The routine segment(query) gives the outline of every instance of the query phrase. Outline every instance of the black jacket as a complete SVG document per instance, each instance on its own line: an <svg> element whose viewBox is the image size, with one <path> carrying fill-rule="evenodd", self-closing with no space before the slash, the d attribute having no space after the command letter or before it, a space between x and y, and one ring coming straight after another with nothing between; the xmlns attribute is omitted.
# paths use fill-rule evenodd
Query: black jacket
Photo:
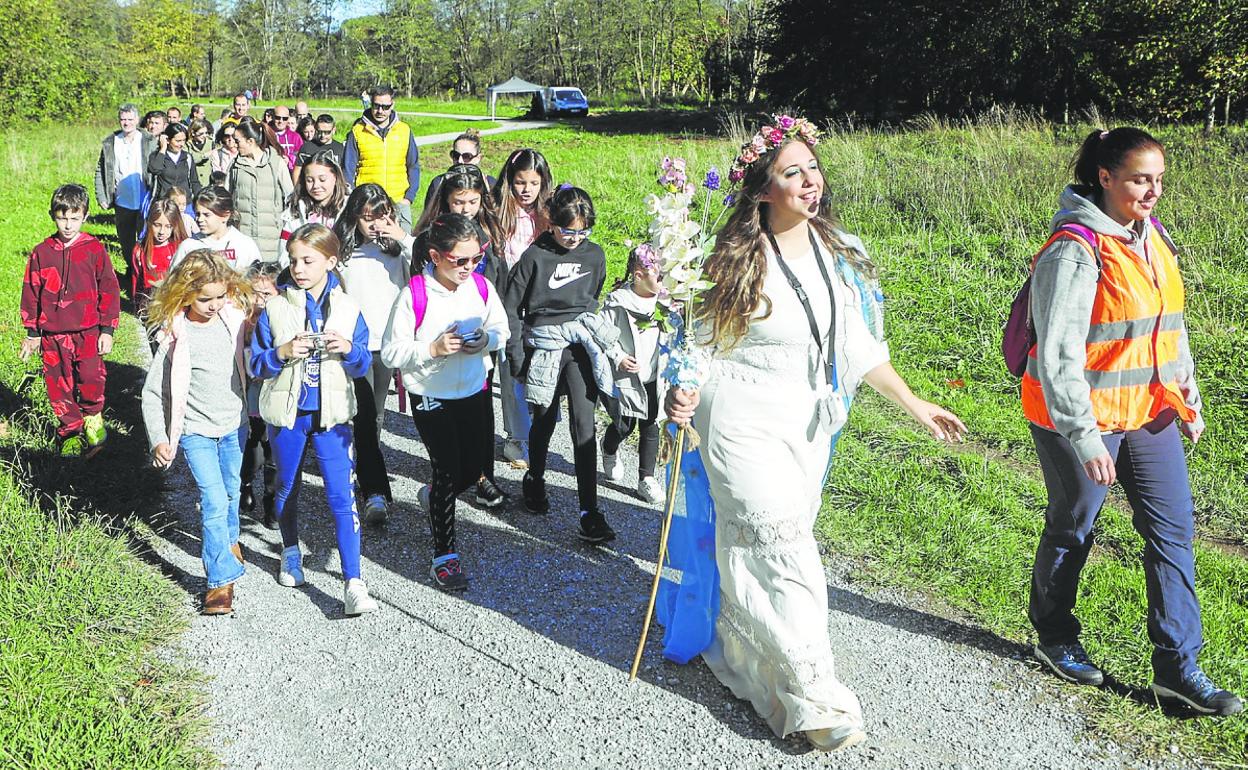
<svg viewBox="0 0 1248 770"><path fill-rule="evenodd" d="M605 254L600 246L587 240L583 241L573 250L566 250L558 244L550 233L544 233L523 254L511 270L502 302L508 315L511 336L507 343L507 355L510 362L517 363L523 360L523 328L528 327L560 324L573 319L585 312L595 312L599 306L598 298L606 278Z"/></svg>
<svg viewBox="0 0 1248 770"><path fill-rule="evenodd" d="M149 158L147 171L149 188L152 192L153 200L159 199L171 186L178 186L187 192L188 199L192 199L200 191L201 186L198 175L195 171L190 153L185 148L176 164L164 151L153 152Z"/></svg>

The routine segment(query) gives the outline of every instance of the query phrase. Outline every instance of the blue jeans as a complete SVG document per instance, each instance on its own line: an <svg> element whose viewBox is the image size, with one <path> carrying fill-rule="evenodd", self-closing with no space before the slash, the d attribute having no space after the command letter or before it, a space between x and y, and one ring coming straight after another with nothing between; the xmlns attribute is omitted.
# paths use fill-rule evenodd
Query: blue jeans
<svg viewBox="0 0 1248 770"><path fill-rule="evenodd" d="M499 355L499 383L500 383L504 432L509 439L527 443L531 429L531 417L528 404L524 396L524 384L512 377L504 355Z"/></svg>
<svg viewBox="0 0 1248 770"><path fill-rule="evenodd" d="M244 574L244 567L230 550L230 546L238 541L240 528L239 507L243 433L241 428L220 438L212 438L194 434L182 435L179 443L200 492L201 524L201 555L209 589L216 588L235 582Z"/></svg>
<svg viewBox="0 0 1248 770"><path fill-rule="evenodd" d="M335 530L344 579L360 578L360 556L361 552L360 523L356 509L352 478L355 467L351 423L345 423L323 430L315 430L315 413L299 412L291 429L268 426L276 467L276 509L284 547L298 546L297 495L297 482L304 455L309 443L316 454L325 486L328 504L335 521Z"/></svg>
<svg viewBox="0 0 1248 770"><path fill-rule="evenodd" d="M1146 583L1148 635L1153 645L1152 666L1157 676L1174 682L1195 668L1197 655L1202 646L1202 624L1194 583L1194 507L1183 448L1172 411L1139 430L1105 435L1104 440L1132 509L1134 527L1144 539L1143 562ZM1074 613L1079 577L1093 543L1093 526L1109 490L1090 481L1069 442L1060 434L1031 425L1048 493L1045 528L1040 540L1033 570L1029 616L1042 645L1067 644L1077 641L1082 628Z"/></svg>

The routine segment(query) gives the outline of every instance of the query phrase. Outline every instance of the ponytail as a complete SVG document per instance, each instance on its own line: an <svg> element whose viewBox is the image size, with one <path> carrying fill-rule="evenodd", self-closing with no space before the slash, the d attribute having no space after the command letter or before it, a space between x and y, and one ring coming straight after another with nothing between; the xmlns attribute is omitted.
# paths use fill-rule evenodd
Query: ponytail
<svg viewBox="0 0 1248 770"><path fill-rule="evenodd" d="M1133 127L1120 127L1109 131L1098 129L1091 132L1085 139L1072 163L1077 192L1086 197L1100 192L1100 168L1113 172L1123 165L1130 154L1137 151L1154 149L1164 154L1164 148L1159 141L1146 131Z"/></svg>

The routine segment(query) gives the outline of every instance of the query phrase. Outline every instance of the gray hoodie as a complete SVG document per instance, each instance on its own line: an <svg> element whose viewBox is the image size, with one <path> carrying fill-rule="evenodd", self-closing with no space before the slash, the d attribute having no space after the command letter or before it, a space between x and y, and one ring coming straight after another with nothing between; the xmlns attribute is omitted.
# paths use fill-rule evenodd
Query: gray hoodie
<svg viewBox="0 0 1248 770"><path fill-rule="evenodd" d="M1069 440L1081 462L1086 462L1108 452L1093 412L1088 381L1085 376L1086 346L1100 270L1098 263L1077 240L1062 237L1039 254L1031 284L1030 307L1038 341L1037 348L1038 377L1052 421L1058 432ZM1125 242L1136 253L1146 258L1144 243L1152 226L1148 220L1139 221L1132 227L1124 227L1109 217L1094 202L1069 187L1061 194L1060 209L1052 220L1051 232L1068 223L1076 223L1089 228L1103 237L1113 237ZM1186 403L1198 416L1192 427L1202 429L1201 402L1195 378L1187 331L1184 325L1179 342L1177 383Z"/></svg>

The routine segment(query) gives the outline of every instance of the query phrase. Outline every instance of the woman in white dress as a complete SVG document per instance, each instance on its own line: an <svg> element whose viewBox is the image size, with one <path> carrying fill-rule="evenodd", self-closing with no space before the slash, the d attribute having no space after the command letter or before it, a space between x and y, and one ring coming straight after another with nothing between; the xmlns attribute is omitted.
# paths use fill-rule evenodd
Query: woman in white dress
<svg viewBox="0 0 1248 770"><path fill-rule="evenodd" d="M966 428L954 414L915 396L892 367L879 322L874 267L858 239L836 229L824 198L824 179L811 149L818 135L809 123L778 115L775 126L764 127L734 164L733 180L741 182L734 211L720 233L705 270L715 285L698 310L699 340L712 361L700 392L668 391L667 415L679 425L691 421L703 440L701 451L715 507L717 564L720 576L720 608L713 644L701 654L710 668L737 696L749 700L778 737L802 731L815 748L828 751L857 744L865 738L860 704L854 693L836 678L827 627L827 586L813 531L832 450L859 382L864 381L893 401L940 440L959 441Z"/></svg>

